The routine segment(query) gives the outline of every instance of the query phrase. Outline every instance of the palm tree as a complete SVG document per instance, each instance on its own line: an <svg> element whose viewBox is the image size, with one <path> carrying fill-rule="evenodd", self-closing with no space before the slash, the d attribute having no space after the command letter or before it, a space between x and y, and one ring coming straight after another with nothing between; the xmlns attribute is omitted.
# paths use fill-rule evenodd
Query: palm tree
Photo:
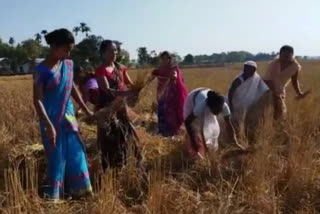
<svg viewBox="0 0 320 214"><path fill-rule="evenodd" d="M40 43L41 43L42 37L40 33L36 33L35 36L35 40Z"/></svg>
<svg viewBox="0 0 320 214"><path fill-rule="evenodd" d="M14 45L15 41L13 37L10 37L9 39L9 43L12 47Z"/></svg>
<svg viewBox="0 0 320 214"><path fill-rule="evenodd" d="M79 27L81 32L84 33L85 33L86 36L88 36L90 31L91 31L90 27L89 26L88 27L86 23L82 22L81 24L80 22L80 27Z"/></svg>
<svg viewBox="0 0 320 214"><path fill-rule="evenodd" d="M156 51L154 50L153 50L150 52L150 56L156 58L154 57L158 57L158 55Z"/></svg>
<svg viewBox="0 0 320 214"><path fill-rule="evenodd" d="M80 27L77 26L73 28L73 32L75 33L76 37L81 30Z"/></svg>
<svg viewBox="0 0 320 214"><path fill-rule="evenodd" d="M42 30L41 33L44 37L48 32L47 30Z"/></svg>
<svg viewBox="0 0 320 214"><path fill-rule="evenodd" d="M84 31L87 38L89 36L89 32L91 32L91 31L90 27L87 26Z"/></svg>
<svg viewBox="0 0 320 214"><path fill-rule="evenodd" d="M79 28L80 26L80 30L83 31L83 28L84 30L87 26L87 24L83 22L81 22Z"/></svg>

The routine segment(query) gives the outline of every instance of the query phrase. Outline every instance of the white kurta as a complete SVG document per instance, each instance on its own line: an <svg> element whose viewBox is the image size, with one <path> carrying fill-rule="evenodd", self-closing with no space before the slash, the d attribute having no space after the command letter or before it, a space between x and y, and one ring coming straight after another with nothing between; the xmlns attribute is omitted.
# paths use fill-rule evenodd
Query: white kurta
<svg viewBox="0 0 320 214"><path fill-rule="evenodd" d="M266 92L269 90L268 86L266 85L260 76L256 73L251 77L246 80L245 81L242 77L243 72L241 72L235 79L239 78L241 81L241 83L235 91L232 98L233 109L232 116L232 120L236 122L237 123L241 123L244 119L246 115L248 110L253 104L257 103L262 96Z"/></svg>

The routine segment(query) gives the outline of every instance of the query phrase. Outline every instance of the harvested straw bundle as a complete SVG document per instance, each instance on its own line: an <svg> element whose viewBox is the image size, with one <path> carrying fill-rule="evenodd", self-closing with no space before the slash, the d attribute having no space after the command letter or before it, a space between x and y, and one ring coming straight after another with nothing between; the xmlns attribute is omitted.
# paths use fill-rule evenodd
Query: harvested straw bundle
<svg viewBox="0 0 320 214"><path fill-rule="evenodd" d="M134 107L138 102L140 98L142 93L141 93L144 88L145 88L151 83L150 78L150 72L146 70L142 70L144 71L138 71L137 74L136 79L132 86L131 85L131 89L137 91L137 96L127 99L127 102L130 107Z"/></svg>
<svg viewBox="0 0 320 214"><path fill-rule="evenodd" d="M98 127L100 127L104 128L109 127L110 120L111 121L115 121L117 112L122 109L126 110L125 100L122 98L116 98L111 104L101 109L95 113L95 117L97 121Z"/></svg>
<svg viewBox="0 0 320 214"><path fill-rule="evenodd" d="M8 153L8 160L10 161L14 161L27 158L40 158L44 157L44 148L42 144L38 143L34 144L26 145L22 144L18 144L17 146L11 148L9 152Z"/></svg>
<svg viewBox="0 0 320 214"><path fill-rule="evenodd" d="M150 72L146 70L141 70L143 71L137 71L136 79L131 88L134 90L138 90L139 91L143 89L147 84L148 86L148 81L146 80L148 80L150 76Z"/></svg>

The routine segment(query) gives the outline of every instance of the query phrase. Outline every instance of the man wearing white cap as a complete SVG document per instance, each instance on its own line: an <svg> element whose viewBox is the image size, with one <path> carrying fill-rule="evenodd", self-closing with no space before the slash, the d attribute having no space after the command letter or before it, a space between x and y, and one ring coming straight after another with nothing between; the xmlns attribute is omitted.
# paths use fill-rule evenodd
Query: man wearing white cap
<svg viewBox="0 0 320 214"><path fill-rule="evenodd" d="M228 92L228 100L231 112L232 112L232 120L238 129L242 122L244 122L246 115L248 111L251 106L259 101L259 100L269 89L268 87L256 71L257 69L257 64L253 61L248 61L244 63L244 67L241 73L234 79Z"/></svg>

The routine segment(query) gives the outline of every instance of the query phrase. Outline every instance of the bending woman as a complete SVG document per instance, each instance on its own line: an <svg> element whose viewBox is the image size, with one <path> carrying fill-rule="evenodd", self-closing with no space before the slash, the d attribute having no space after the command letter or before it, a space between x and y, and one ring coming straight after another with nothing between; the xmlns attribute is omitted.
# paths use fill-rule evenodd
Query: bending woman
<svg viewBox="0 0 320 214"><path fill-rule="evenodd" d="M71 95L75 100L87 114L92 116L92 114L84 103L78 91L73 82L73 61L67 60L74 45L74 38L71 32L65 29L60 29L47 34L45 38L50 48L50 56L37 66L34 81L34 104L37 112L40 118L41 135L48 161L48 176L49 187L46 193L51 199L59 199L65 192L75 197L78 197L92 192L86 160L83 145L79 137L77 121L74 115L74 108L71 99Z"/></svg>
<svg viewBox="0 0 320 214"><path fill-rule="evenodd" d="M115 109L115 117L110 118L108 122L108 127L98 127L98 143L102 152L102 164L104 171L108 168L121 167L126 163L127 155L127 151L130 143L132 143L133 149L139 165L141 160L140 152L137 145L139 142L137 135L133 126L127 115L127 108L126 104ZM99 97L97 109L101 109L105 107L111 107L111 104L117 99L136 96L139 94L134 90L125 90L126 86L130 87L132 83L128 75L125 67L117 63L116 64L117 54L117 46L110 40L104 40L100 47L100 53L104 63L96 69L96 74L99 87Z"/></svg>
<svg viewBox="0 0 320 214"><path fill-rule="evenodd" d="M218 93L206 88L199 88L190 92L188 96L184 105L184 112L185 126L189 137L190 143L190 150L191 154L200 156L201 157L210 149L214 151L218 150L218 138L220 134L220 127L216 115L223 113L226 125L227 131L231 139L234 144L238 145L237 139L235 133L230 117L230 110L228 106L225 101L224 97Z"/></svg>
<svg viewBox="0 0 320 214"><path fill-rule="evenodd" d="M94 69L91 69L90 67L85 70L81 67L77 67L75 70L75 83L78 85L84 101L86 103L88 102L95 106L98 104L98 95L99 93L98 84L95 76Z"/></svg>
<svg viewBox="0 0 320 214"><path fill-rule="evenodd" d="M180 70L177 65L173 65L171 55L166 51L160 55L161 62L161 66L157 69L153 71L153 77L158 79L157 95L158 107L158 121L159 133L165 136L172 136L177 135L183 122L183 107L185 100L187 96L187 90L184 85Z"/></svg>

